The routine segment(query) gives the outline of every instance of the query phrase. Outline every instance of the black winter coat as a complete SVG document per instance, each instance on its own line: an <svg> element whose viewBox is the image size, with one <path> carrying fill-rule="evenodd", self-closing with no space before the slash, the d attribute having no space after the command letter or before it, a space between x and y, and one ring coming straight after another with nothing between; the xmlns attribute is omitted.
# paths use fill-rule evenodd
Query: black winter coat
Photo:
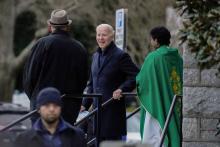
<svg viewBox="0 0 220 147"><path fill-rule="evenodd" d="M87 52L80 42L70 38L69 34L67 32L59 30L49 35L38 40L36 44L32 47L31 53L25 67L23 78L23 82L24 88L26 93L33 103L31 104L35 105L35 99L38 92L42 89L46 87L56 87L63 94L82 94L84 89L86 85L88 74Z"/></svg>
<svg viewBox="0 0 220 147"><path fill-rule="evenodd" d="M27 62L24 70L23 81L24 89L30 100L31 104L31 108L33 111L36 107L36 97L39 91L46 87L54 87L58 89L62 94L82 94L87 82L88 76L88 64L87 59L88 57L87 52L80 42L70 38L68 32L57 30L49 35L38 40L36 44L32 48L31 53ZM64 97L63 102L64 104L62 114L63 118L71 124L73 125L75 121L79 111L81 104L82 100L68 97ZM36 116L31 119L36 120L37 116Z"/></svg>
<svg viewBox="0 0 220 147"><path fill-rule="evenodd" d="M55 87L60 90L61 93L72 94L81 94L86 86L88 66L87 59L87 53L85 49L78 41L71 39L67 32L62 31L58 31L53 33L48 36L39 39L32 49L31 54L25 67L24 78L24 85L25 91L30 99L34 99L39 91L43 88L50 86Z"/></svg>
<svg viewBox="0 0 220 147"><path fill-rule="evenodd" d="M63 131L61 135L61 137L62 147L86 147L86 141L85 136L83 132L77 128L68 128L68 129ZM32 129L25 132L24 132L18 136L14 142L14 147L47 147L45 146L44 145L42 136L38 134L38 132Z"/></svg>

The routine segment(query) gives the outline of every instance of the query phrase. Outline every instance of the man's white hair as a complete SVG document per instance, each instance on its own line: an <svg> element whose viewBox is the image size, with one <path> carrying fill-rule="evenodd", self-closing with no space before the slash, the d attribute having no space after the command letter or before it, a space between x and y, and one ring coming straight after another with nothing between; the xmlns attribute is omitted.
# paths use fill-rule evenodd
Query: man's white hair
<svg viewBox="0 0 220 147"><path fill-rule="evenodd" d="M96 32L97 30L97 29L101 27L105 27L108 28L109 32L113 35L112 36L114 35L114 30L112 26L108 24L101 24L96 27Z"/></svg>

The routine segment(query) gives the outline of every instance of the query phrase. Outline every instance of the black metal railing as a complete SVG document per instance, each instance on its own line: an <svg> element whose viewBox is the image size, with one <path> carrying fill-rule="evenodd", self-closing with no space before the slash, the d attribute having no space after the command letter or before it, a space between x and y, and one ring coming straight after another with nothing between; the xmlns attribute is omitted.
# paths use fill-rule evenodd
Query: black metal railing
<svg viewBox="0 0 220 147"><path fill-rule="evenodd" d="M92 116L96 114L98 109L96 108L93 110L87 115L83 118L76 122L74 125L77 126L81 124L87 120ZM104 107L113 101L113 98L112 98L108 100L101 105L101 107Z"/></svg>
<svg viewBox="0 0 220 147"><path fill-rule="evenodd" d="M180 95L174 95L174 97L173 97L171 105L166 119L164 127L162 131L161 138L159 142L159 147L162 147L164 140L165 137L167 132L168 126L170 122L173 112L176 102L178 98L182 98L182 96ZM94 115L97 110L95 109L91 112L85 117L78 122L74 124L77 125L78 125L85 121L90 117ZM128 115L127 114L126 119L128 119L134 115L138 112L140 111L141 107L139 107L137 108ZM102 104L102 107L104 107L110 103L115 99L112 98L106 101L106 102ZM124 93L123 96L136 96L136 94L132 93ZM94 138L88 142L87 145L92 143L91 142L95 139Z"/></svg>
<svg viewBox="0 0 220 147"><path fill-rule="evenodd" d="M75 123L74 125L77 126L86 121L87 119L96 114L97 110L97 108L95 108L95 109L90 112L90 113L80 120ZM111 98L109 99L103 103L102 104L101 106L102 108L106 106L111 103L111 102L115 99ZM122 96L126 96L124 97L129 96L135 96L138 94L134 93L122 93ZM134 113L133 111L128 117L129 117L129 118L134 115L134 114L138 112L138 111Z"/></svg>
<svg viewBox="0 0 220 147"><path fill-rule="evenodd" d="M83 118L75 123L74 125L77 126L89 119L92 116L96 114L97 114L96 128L97 126L96 136L87 143L87 145L94 144L92 143L96 142L96 147L99 147L100 139L100 134L101 120L101 116L102 108L107 106L109 104L115 99L111 98L102 104L101 105L102 94L92 94L74 95L65 94L61 96L63 97L76 98L84 98L82 97L89 98L98 98L98 103L97 108L96 108ZM162 147L169 123L172 116L175 104L177 100L177 98L181 98L183 97L179 95L175 95L173 98L168 114L168 115L165 122L164 129L163 129L159 145L159 147ZM34 110L9 124L2 129L1 128L0 132L2 132L6 130L27 119L33 115L38 111L36 110ZM127 114L126 119L128 119L140 111L140 107L138 107L128 115ZM137 96L137 94L135 93L122 93L123 96Z"/></svg>
<svg viewBox="0 0 220 147"><path fill-rule="evenodd" d="M94 115L97 114L96 121L96 128L98 128L96 131L96 134L94 138L87 143L87 145L90 144L94 144L94 142L96 143L96 147L99 147L100 139L100 130L99 128L101 128L101 121L102 105L102 94L90 94L76 95L66 94L63 96L65 96L69 98L98 98L97 105L97 107L94 111L89 114L88 115L85 119L84 117L84 120L80 121L80 123L78 124L80 124L89 118L89 117ZM75 126L77 125L75 124L74 124Z"/></svg>
<svg viewBox="0 0 220 147"><path fill-rule="evenodd" d="M77 95L65 94L61 96L62 98L66 97L71 98L84 98L82 97L89 98L98 98L98 103L97 108L96 108L85 117L79 121L75 123L75 126L77 126L87 120L92 116L96 114L97 114L96 128L98 128L97 131L96 132L96 136L87 143L87 145L92 144L95 142L96 142L96 147L99 147L100 139L100 130L99 128L101 128L101 108L105 107L106 106L111 103L114 99L112 98L108 100L102 104L101 105L101 101L102 95L100 94L89 94ZM20 118L14 121L3 128L0 131L1 132L5 131L11 128L21 122L29 118L35 114L36 112L37 114L37 110L36 109L26 114ZM136 96L136 94L134 93L122 93L123 96ZM137 110L137 112L130 114L129 118L133 115L138 112Z"/></svg>
<svg viewBox="0 0 220 147"><path fill-rule="evenodd" d="M98 108L98 107L96 108L83 118L75 123L74 125L77 126L88 120L88 119L96 114L97 114ZM111 97L110 99L101 104L100 108L103 108L110 104L110 103L114 101L113 97L112 99ZM135 93L122 93L123 98L124 97L129 96L137 96L137 94ZM92 138L89 142L88 140L87 146L88 145L94 144L93 143L96 139L98 137L94 137L96 138ZM139 111L137 111L132 113L128 116L130 118L132 116L136 113ZM100 132L100 128L99 128L96 130ZM98 118L101 119L101 117Z"/></svg>
<svg viewBox="0 0 220 147"><path fill-rule="evenodd" d="M129 115L126 116L126 119L128 119L134 115L138 112L140 111L141 107L137 107L136 109L132 111Z"/></svg>
<svg viewBox="0 0 220 147"><path fill-rule="evenodd" d="M8 129L13 127L19 123L29 118L35 114L36 112L37 114L37 110L35 109L36 110L32 110L32 111L28 113L23 116L22 116L16 120L10 123L0 130L0 132L4 132L4 131L8 130ZM62 98L65 96L63 95L60 97Z"/></svg>
<svg viewBox="0 0 220 147"><path fill-rule="evenodd" d="M182 98L182 96L178 95L174 95L170 108L165 122L164 129L163 127L162 133L159 144L159 147L162 147L164 140L165 137L167 132L168 126L170 122L173 112L177 99L178 98Z"/></svg>
<svg viewBox="0 0 220 147"><path fill-rule="evenodd" d="M96 111L97 115L97 120L96 122L97 128L100 128L101 126L101 104L102 94L91 94L75 95L65 94L60 97L62 98L66 97L71 98L98 98L97 101L98 103ZM8 129L13 127L19 123L29 118L39 111L36 109L32 111L18 119L9 124L0 130L0 132L2 132L8 130ZM96 132L96 136L94 140L96 141L96 147L99 147L100 137L100 130L98 129Z"/></svg>
<svg viewBox="0 0 220 147"><path fill-rule="evenodd" d="M10 123L0 130L0 132L6 131L7 130L12 127L13 127L19 123L29 118L37 112L37 110L34 110L26 114L20 118Z"/></svg>
<svg viewBox="0 0 220 147"><path fill-rule="evenodd" d="M162 147L164 140L164 139L166 135L169 124L172 116L175 105L178 98L180 98L181 100L180 99L181 103L181 107L182 107L182 96L180 95L174 95L174 97L173 97L171 105L166 119L164 127L162 131L161 137L159 143L159 147ZM128 119L134 115L138 112L139 112L141 107L139 107L135 109L132 113L125 117ZM216 133L220 133L220 129L219 131ZM181 117L181 121L182 123L182 119ZM181 109L182 111L182 108Z"/></svg>

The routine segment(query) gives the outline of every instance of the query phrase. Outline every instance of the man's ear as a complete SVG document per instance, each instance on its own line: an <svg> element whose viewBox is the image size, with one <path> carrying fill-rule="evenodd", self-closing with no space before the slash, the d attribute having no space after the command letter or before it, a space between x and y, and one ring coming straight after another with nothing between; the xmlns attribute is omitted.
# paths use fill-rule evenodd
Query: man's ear
<svg viewBox="0 0 220 147"><path fill-rule="evenodd" d="M48 32L51 33L52 31L51 26L52 25L48 24Z"/></svg>
<svg viewBox="0 0 220 147"><path fill-rule="evenodd" d="M71 26L69 25L66 26L66 31L70 31L71 30Z"/></svg>
<svg viewBox="0 0 220 147"><path fill-rule="evenodd" d="M156 37L155 39L156 44L157 42L157 47L160 47L160 43L158 41Z"/></svg>

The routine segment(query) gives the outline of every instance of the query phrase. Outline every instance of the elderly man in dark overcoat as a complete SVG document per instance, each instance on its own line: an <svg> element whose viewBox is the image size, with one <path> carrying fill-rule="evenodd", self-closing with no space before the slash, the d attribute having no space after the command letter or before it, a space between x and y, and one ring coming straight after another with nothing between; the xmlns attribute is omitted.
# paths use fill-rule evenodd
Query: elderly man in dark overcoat
<svg viewBox="0 0 220 147"><path fill-rule="evenodd" d="M108 105L104 108L103 108L100 131L101 141L106 140L122 140L126 135L126 117L125 100L122 96L122 92L131 92L135 87L135 78L139 70L136 66L132 61L129 55L121 49L116 46L113 40L114 36L114 31L112 27L108 24L102 24L96 27L96 39L99 46L97 50L93 55L92 61L90 78L87 87L87 93L102 93L103 97L102 101L103 103L113 97L113 102ZM81 112L84 109L88 109L92 103L95 108L97 105L97 99L84 99L83 104L81 108Z"/></svg>
<svg viewBox="0 0 220 147"><path fill-rule="evenodd" d="M40 38L32 48L31 53L25 67L23 77L24 89L30 100L32 110L36 108L36 95L42 88L50 86L55 87L63 94L82 94L85 87L86 87L88 66L87 59L87 51L80 42L76 40L71 38L69 33L71 21L68 17L66 10L58 9L51 12L51 17L48 21L48 27L51 32L48 36ZM65 120L73 125L79 112L82 100L68 97L63 97L63 104L62 115ZM37 117L33 117L32 120L35 121Z"/></svg>

